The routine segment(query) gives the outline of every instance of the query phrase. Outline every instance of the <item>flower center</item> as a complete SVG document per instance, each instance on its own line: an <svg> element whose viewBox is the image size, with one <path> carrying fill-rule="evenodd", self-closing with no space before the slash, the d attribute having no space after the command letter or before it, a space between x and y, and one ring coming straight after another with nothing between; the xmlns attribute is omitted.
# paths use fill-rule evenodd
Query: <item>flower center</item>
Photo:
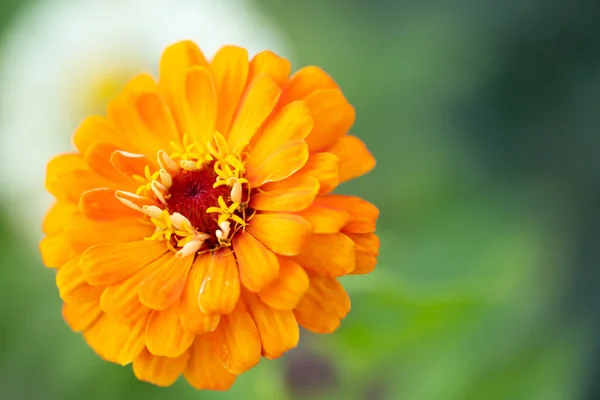
<svg viewBox="0 0 600 400"><path fill-rule="evenodd" d="M147 215L156 228L149 240L165 241L168 248L176 252L177 256L182 257L199 252L215 250L224 246L230 246L232 237L239 229L243 229L253 213L248 207L250 192L248 181L243 177L244 165L240 155L243 147L231 152L223 136L215 131L214 140L204 145L192 141L185 135L183 139L183 146L174 145L176 151L169 156L165 151L160 150L156 156L160 170L152 172L147 165L143 176L137 175L132 176L141 184L135 194L119 191L115 196L126 205Z"/></svg>
<svg viewBox="0 0 600 400"><path fill-rule="evenodd" d="M169 190L167 200L166 198L168 212L176 212L186 217L194 228L200 232L211 234L211 240L207 240L209 247L215 247L217 240L214 234L219 228L217 213L206 213L207 209L218 204L218 198L229 199L231 188L225 185L214 188L213 185L218 177L214 169L214 161L199 170L193 171L183 170L172 179L172 185Z"/></svg>

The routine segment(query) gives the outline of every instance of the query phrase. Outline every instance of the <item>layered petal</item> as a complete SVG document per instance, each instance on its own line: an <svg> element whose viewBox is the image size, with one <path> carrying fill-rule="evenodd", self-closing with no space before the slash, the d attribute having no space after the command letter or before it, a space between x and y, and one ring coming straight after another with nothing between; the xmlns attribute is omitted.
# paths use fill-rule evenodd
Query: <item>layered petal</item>
<svg viewBox="0 0 600 400"><path fill-rule="evenodd" d="M177 357L173 358L158 356L154 355L145 348L133 362L133 371L137 379L151 383L155 385L164 387L172 385L186 368L189 356L187 352Z"/></svg>
<svg viewBox="0 0 600 400"><path fill-rule="evenodd" d="M240 283L238 270L235 259L232 254L227 254L225 250L220 250L213 253L212 260L202 284L198 300L199 306L201 311L207 314L228 314L233 310L240 294Z"/></svg>
<svg viewBox="0 0 600 400"><path fill-rule="evenodd" d="M341 233L336 233L332 234L313 234L301 253L295 257L295 260L304 267L325 276L333 277L346 275L355 269L355 246L353 241L348 237Z"/></svg>
<svg viewBox="0 0 600 400"><path fill-rule="evenodd" d="M350 309L350 299L341 284L334 278L312 275L310 278L310 286L294 310L294 313L299 324L306 329L316 333L330 333L336 330L340 325L340 321L346 316Z"/></svg>
<svg viewBox="0 0 600 400"><path fill-rule="evenodd" d="M252 59L250 63L248 81L251 82L258 76L262 74L268 75L278 86L283 87L288 81L291 70L291 63L286 59L277 55L270 51L266 50L258 53Z"/></svg>
<svg viewBox="0 0 600 400"><path fill-rule="evenodd" d="M84 337L89 346L104 359L122 365L130 364L140 353L144 348L144 333L147 317L138 319L130 324L124 324L103 314L90 328L84 332Z"/></svg>
<svg viewBox="0 0 600 400"><path fill-rule="evenodd" d="M185 379L196 389L215 390L223 391L229 389L235 381L236 376L224 368L220 359L220 347L222 347L222 341L219 333L208 333L196 336L189 352L189 361L184 372Z"/></svg>
<svg viewBox="0 0 600 400"><path fill-rule="evenodd" d="M164 310L179 300L185 287L189 272L195 255L191 255L183 258L173 256L164 264L159 266L142 280L139 292L140 301L146 306L155 310Z"/></svg>
<svg viewBox="0 0 600 400"><path fill-rule="evenodd" d="M291 310L295 308L301 298L309 287L309 279L307 274L301 266L291 259L287 257L279 257L280 271L276 280L259 293L260 298L264 303L273 308L283 310Z"/></svg>
<svg viewBox="0 0 600 400"><path fill-rule="evenodd" d="M254 209L263 211L282 212L295 212L303 210L310 206L319 192L319 182L315 177L302 175L297 177L295 175L290 178L280 182L264 185L259 192L253 195L250 200L250 206Z"/></svg>
<svg viewBox="0 0 600 400"><path fill-rule="evenodd" d="M311 234L312 228L309 222L297 215L285 213L275 213L271 214L257 214L250 222L246 230L276 254L291 256L298 254Z"/></svg>
<svg viewBox="0 0 600 400"><path fill-rule="evenodd" d="M276 279L279 273L279 263L277 258L273 252L267 248L259 241L247 232L246 234L238 235L234 238L233 243L238 264L241 282L249 290L255 292L259 292Z"/></svg>
<svg viewBox="0 0 600 400"><path fill-rule="evenodd" d="M221 317L217 314L209 315L201 311L199 303L199 297L202 284L206 276L212 262L212 256L206 253L197 256L187 278L186 286L182 295L181 302L180 316L183 326L188 330L197 334L215 331Z"/></svg>
<svg viewBox="0 0 600 400"><path fill-rule="evenodd" d="M185 329L181 323L180 314L180 304L176 303L168 309L159 311L152 311L145 329L145 341L147 349L154 355L175 358L185 353L192 343L194 339L194 334Z"/></svg>
<svg viewBox="0 0 600 400"><path fill-rule="evenodd" d="M127 206L122 202L118 200L115 194L115 190L103 188L97 188L86 191L80 196L79 207L82 214L86 217L93 220L112 220L126 218L139 218L141 213Z"/></svg>
<svg viewBox="0 0 600 400"><path fill-rule="evenodd" d="M217 331L221 336L222 345L219 353L222 364L228 371L234 374L240 374L253 367L259 362L261 354L261 343L257 327L251 315L243 302L239 302L233 312L227 315L223 315Z"/></svg>
<svg viewBox="0 0 600 400"><path fill-rule="evenodd" d="M377 263L377 258L379 251L380 242L378 236L372 233L364 233L362 234L346 234L350 239L354 241L355 245L355 258L356 262L355 269L350 273L355 274L366 274L371 272L374 270Z"/></svg>
<svg viewBox="0 0 600 400"><path fill-rule="evenodd" d="M356 136L346 135L339 138L327 151L336 155L340 159L339 174L339 181L344 182L356 178L365 174L372 170L376 166L376 161L363 142Z"/></svg>
<svg viewBox="0 0 600 400"><path fill-rule="evenodd" d="M97 302L79 303L64 303L62 309L62 315L66 322L73 331L78 332L84 331L91 325L101 316L102 312L98 303Z"/></svg>
<svg viewBox="0 0 600 400"><path fill-rule="evenodd" d="M367 233L374 232L376 228L376 222L379 215L379 210L371 203L358 197L345 195L328 195L319 197L319 204L332 208L348 212L349 218L343 228L344 232L357 233Z"/></svg>
<svg viewBox="0 0 600 400"><path fill-rule="evenodd" d="M56 283L59 290L60 296L63 301L69 303L71 302L76 303L97 302L99 300L104 288L99 286L91 286L86 280L79 266L79 255L68 262L61 268L59 270L56 276Z"/></svg>

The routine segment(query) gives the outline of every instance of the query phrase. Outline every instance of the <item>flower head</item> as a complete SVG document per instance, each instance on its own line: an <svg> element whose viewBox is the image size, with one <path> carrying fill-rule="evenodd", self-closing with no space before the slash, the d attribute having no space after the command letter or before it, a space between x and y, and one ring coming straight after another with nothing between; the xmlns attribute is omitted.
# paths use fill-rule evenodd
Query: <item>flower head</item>
<svg viewBox="0 0 600 400"><path fill-rule="evenodd" d="M290 62L269 51L261 52L250 60L245 49L232 46L221 48L209 63L194 43L187 41L169 46L162 55L158 82L148 75L135 76L109 105L107 115L87 117L73 136L76 151L56 157L48 164L46 187L57 200L45 219L41 253L46 266L58 268L57 285L64 303L63 316L73 330L82 332L89 345L104 359L121 364L132 363L137 378L159 385L171 385L181 373L196 388L225 390L234 382L236 376L257 364L261 356L274 359L297 345L300 325L313 332L328 333L337 329L350 307L350 299L336 278L349 274L368 274L375 266L379 243L374 231L379 210L361 198L331 194L338 184L368 172L376 162L361 141L347 133L354 121L354 111L332 79L316 67L305 67L290 77Z"/></svg>

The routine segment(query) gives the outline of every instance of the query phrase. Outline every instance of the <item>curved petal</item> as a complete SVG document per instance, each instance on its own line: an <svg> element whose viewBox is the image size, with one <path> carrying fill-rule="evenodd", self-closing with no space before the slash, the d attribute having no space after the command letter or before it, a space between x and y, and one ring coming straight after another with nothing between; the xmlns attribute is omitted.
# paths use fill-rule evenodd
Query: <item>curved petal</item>
<svg viewBox="0 0 600 400"><path fill-rule="evenodd" d="M356 251L355 255L356 263L355 269L350 274L366 274L372 272L376 267L380 244L378 236L372 233L364 233L362 234L346 234L350 239L354 241Z"/></svg>
<svg viewBox="0 0 600 400"><path fill-rule="evenodd" d="M164 357L153 355L145 348L133 362L133 371L137 379L162 387L171 386L177 379L185 369L188 361L189 356L187 352L175 358Z"/></svg>
<svg viewBox="0 0 600 400"><path fill-rule="evenodd" d="M261 300L272 308L283 310L291 310L295 308L309 286L309 279L307 274L303 268L290 258L286 257L279 257L280 268L280 272L276 280L272 282L269 286L259 293Z"/></svg>
<svg viewBox="0 0 600 400"><path fill-rule="evenodd" d="M250 221L246 229L253 236L275 253L281 255L293 256L299 253L311 234L312 228L309 222L297 215L293 214L282 213L264 214L256 214Z"/></svg>
<svg viewBox="0 0 600 400"><path fill-rule="evenodd" d="M305 268L315 271L322 275L333 277L346 275L355 269L355 246L353 241L345 235L340 233L332 234L313 234L301 253L295 257L296 261Z"/></svg>
<svg viewBox="0 0 600 400"><path fill-rule="evenodd" d="M279 273L279 263L276 256L260 242L249 233L243 233L235 236L233 240L233 244L239 268L240 278L243 285L251 291L256 292L260 291L276 279Z"/></svg>
<svg viewBox="0 0 600 400"><path fill-rule="evenodd" d="M343 229L344 232L355 233L368 233L376 231L376 224L379 213L378 208L371 203L361 198L355 196L341 195L330 195L320 196L318 200L319 204L332 208L345 211L349 214L349 218Z"/></svg>
<svg viewBox="0 0 600 400"><path fill-rule="evenodd" d="M212 254L212 260L202 284L198 300L201 311L207 314L228 314L233 310L238 300L240 293L240 286L239 275L236 261L232 254L226 254L225 250L220 250Z"/></svg>
<svg viewBox="0 0 600 400"><path fill-rule="evenodd" d="M310 287L300 301L294 312L298 323L307 330L317 333L330 333L336 330L340 325L340 321L346 316L350 309L350 299L341 284L334 278L323 277L314 275L310 277Z"/></svg>
<svg viewBox="0 0 600 400"><path fill-rule="evenodd" d="M96 302L99 300L104 288L100 286L91 286L86 280L79 266L79 256L75 257L60 268L56 276L56 282L61 299L65 302L81 303L92 302Z"/></svg>
<svg viewBox="0 0 600 400"><path fill-rule="evenodd" d="M139 295L141 303L150 308L157 310L164 310L179 300L186 284L187 277L195 255L190 255L184 258L172 256L169 261L152 271L140 284Z"/></svg>
<svg viewBox="0 0 600 400"><path fill-rule="evenodd" d="M188 364L184 372L184 376L188 383L197 389L212 390L218 390L223 391L229 389L234 383L236 376L224 368L219 359L219 348L222 344L219 333L214 332L196 336L189 353L190 356Z"/></svg>
<svg viewBox="0 0 600 400"><path fill-rule="evenodd" d="M194 334L186 330L181 323L180 316L180 305L177 303L167 309L159 311L152 311L145 330L145 340L147 349L154 355L175 358L187 352L194 339Z"/></svg>
<svg viewBox="0 0 600 400"><path fill-rule="evenodd" d="M313 229L313 233L320 234L340 232L349 219L349 213L342 209L333 208L320 203L321 195L315 199L315 201L308 208L298 213L301 216L311 223Z"/></svg>
<svg viewBox="0 0 600 400"><path fill-rule="evenodd" d="M256 210L278 212L295 212L303 210L310 206L319 192L319 182L315 177L302 175L296 177L296 173L295 175L283 181L264 185L256 194L252 195L249 205Z"/></svg>
<svg viewBox="0 0 600 400"><path fill-rule="evenodd" d="M246 172L245 176L250 183L251 187L258 187L267 182L278 181L287 178L300 169L306 164L309 154L307 144L302 140L296 140L288 142L275 150L268 156L258 163L254 163L249 160L246 166Z"/></svg>
<svg viewBox="0 0 600 400"><path fill-rule="evenodd" d="M64 303L62 309L62 314L65 321L72 330L76 332L80 332L85 330L97 320L102 314L102 310L97 302L91 302L82 304L70 303Z"/></svg>
<svg viewBox="0 0 600 400"><path fill-rule="evenodd" d="M322 89L311 94L304 99L309 107L312 116L314 120L314 126L310 134L307 136L306 141L312 153L325 150L336 142L341 137L347 133L354 123L355 119L355 112L354 107L350 105L339 89Z"/></svg>
<svg viewBox="0 0 600 400"><path fill-rule="evenodd" d="M242 373L256 365L259 362L261 354L261 345L258 330L254 321L243 302L239 302L233 312L227 315L223 315L217 331L221 336L222 344L222 348L219 354L221 358L222 365L230 372L237 375Z"/></svg>
<svg viewBox="0 0 600 400"><path fill-rule="evenodd" d="M345 135L338 139L327 151L334 154L339 157L340 162L339 175L340 182L344 182L361 176L371 171L376 166L376 161L363 142L357 137L349 135Z"/></svg>
<svg viewBox="0 0 600 400"><path fill-rule="evenodd" d="M200 289L212 262L212 255L205 253L197 256L188 276L185 289L182 295L181 304L180 315L183 326L188 330L197 334L214 331L219 323L220 317L218 314L208 315L200 310L199 301Z"/></svg>
<svg viewBox="0 0 600 400"><path fill-rule="evenodd" d="M217 95L213 80L209 71L204 67L198 66L189 69L186 76L184 91L185 100L181 111L183 131L190 135L191 139L203 145L204 145L212 139L216 123L218 110Z"/></svg>
<svg viewBox="0 0 600 400"><path fill-rule="evenodd" d="M124 218L130 218L141 217L142 214L119 201L115 195L115 190L103 188L97 188L86 191L80 196L79 206L82 214L86 217L93 220L114 220Z"/></svg>
<svg viewBox="0 0 600 400"><path fill-rule="evenodd" d="M266 50L258 53L252 59L250 63L248 81L251 82L258 76L262 74L266 74L278 85L282 87L287 83L291 70L291 63L286 59L277 55L270 51Z"/></svg>
<svg viewBox="0 0 600 400"><path fill-rule="evenodd" d="M315 66L307 66L297 71L291 78L288 83L284 88L281 98L280 103L285 105L292 101L306 98L310 94L318 90L325 89L337 89L338 87L332 78L321 69Z"/></svg>

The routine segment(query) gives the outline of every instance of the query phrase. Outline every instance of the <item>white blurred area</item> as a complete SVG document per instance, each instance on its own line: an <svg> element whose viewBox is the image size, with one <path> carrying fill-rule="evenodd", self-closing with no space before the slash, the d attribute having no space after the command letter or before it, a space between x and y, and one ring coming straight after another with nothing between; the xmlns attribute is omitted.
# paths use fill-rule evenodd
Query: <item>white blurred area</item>
<svg viewBox="0 0 600 400"><path fill-rule="evenodd" d="M267 48L287 58L294 58L281 30L248 0L39 0L23 10L13 21L0 44L0 194L7 200L9 216L22 234L27 235L32 246L41 238L41 221L53 198L44 191L45 164L56 154L71 150L71 134L85 115L104 112L106 102L136 73L144 71L157 76L158 63L162 50L170 44L185 39L191 39L198 44L207 57L211 57L223 44L236 44L247 48L251 54Z"/></svg>

